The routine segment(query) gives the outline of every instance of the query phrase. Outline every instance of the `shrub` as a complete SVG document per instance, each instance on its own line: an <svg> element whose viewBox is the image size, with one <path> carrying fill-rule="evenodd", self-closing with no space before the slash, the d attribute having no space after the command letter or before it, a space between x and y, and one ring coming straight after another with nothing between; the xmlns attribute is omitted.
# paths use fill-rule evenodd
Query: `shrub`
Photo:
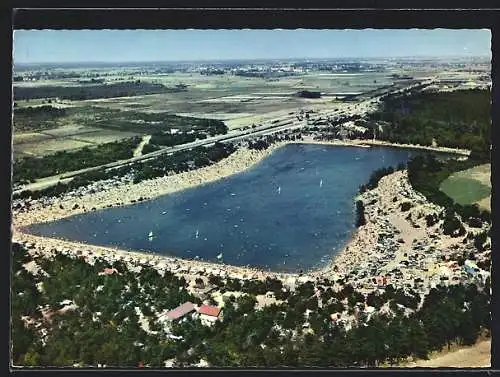
<svg viewBox="0 0 500 377"><path fill-rule="evenodd" d="M471 218L469 218L467 222L469 226L476 228L480 228L482 227L482 223L481 219L473 217Z"/></svg>
<svg viewBox="0 0 500 377"><path fill-rule="evenodd" d="M401 205L401 210L404 212L408 211L409 209L413 207L412 203L410 202L403 202Z"/></svg>
<svg viewBox="0 0 500 377"><path fill-rule="evenodd" d="M425 216L426 223L427 227L430 227L437 223L437 216L433 214L429 214Z"/></svg>
<svg viewBox="0 0 500 377"><path fill-rule="evenodd" d="M447 235L455 236L455 232L460 229L461 225L460 221L456 216L452 215L446 217L443 224L443 232L446 236Z"/></svg>
<svg viewBox="0 0 500 377"><path fill-rule="evenodd" d="M362 201L360 200L359 199L356 203L356 215L357 213L356 227L358 227L362 226L366 224L366 220L364 210L364 205Z"/></svg>

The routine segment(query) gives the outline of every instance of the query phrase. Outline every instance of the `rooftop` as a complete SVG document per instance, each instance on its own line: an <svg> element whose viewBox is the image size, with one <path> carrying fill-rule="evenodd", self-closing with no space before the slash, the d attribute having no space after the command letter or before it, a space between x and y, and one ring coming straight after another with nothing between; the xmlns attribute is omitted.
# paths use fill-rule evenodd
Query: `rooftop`
<svg viewBox="0 0 500 377"><path fill-rule="evenodd" d="M178 319L195 310L195 308L194 304L190 302L187 302L170 311L163 314L162 313L162 317L164 314L168 319L173 320Z"/></svg>
<svg viewBox="0 0 500 377"><path fill-rule="evenodd" d="M221 309L217 307L213 306L206 305L202 304L198 312L200 313L198 314L203 314L208 316L217 317L219 316Z"/></svg>

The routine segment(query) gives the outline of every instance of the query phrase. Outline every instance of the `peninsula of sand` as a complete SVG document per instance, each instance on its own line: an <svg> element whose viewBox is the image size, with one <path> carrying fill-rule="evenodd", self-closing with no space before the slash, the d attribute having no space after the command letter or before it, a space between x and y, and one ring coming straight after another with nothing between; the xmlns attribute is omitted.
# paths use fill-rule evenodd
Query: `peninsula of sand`
<svg viewBox="0 0 500 377"><path fill-rule="evenodd" d="M52 221L93 210L128 205L132 202L147 200L222 179L250 168L279 148L292 142L279 142L264 150L239 149L228 157L212 165L195 170L148 180L133 184L128 182L101 187L97 190L78 195L67 193L49 201L39 200L24 200L29 209L13 209L12 233L14 241L26 243L41 251L63 250L67 253L73 253L104 256L116 260L127 260L132 259L153 265L162 264L168 270L194 274L201 271L236 278L263 278L270 276L285 280L298 278L303 281L325 278L333 279L344 278L354 269L366 264L368 255L367 251L377 247L378 234L387 230L387 223L398 223L405 232L409 232L404 241L408 242L415 237L425 239L431 230L415 232L397 208L397 202L393 201L393 197L398 196L402 201L401 192L408 198L421 204L417 207L437 211L432 205L427 205L424 198L415 193L407 181L405 173L397 172L383 178L377 188L364 194L372 196L374 192L382 198L374 205L367 205L368 223L358 229L343 250L339 251L328 266L318 271L310 271L303 274L281 273L252 268L240 267L194 260L188 260L160 255L86 244L52 238L35 236L23 231L24 227L32 224ZM310 139L301 142L364 147L369 147L370 142L362 141L339 141L317 142ZM444 152L451 152L447 149L431 148ZM441 237L438 239L449 243Z"/></svg>

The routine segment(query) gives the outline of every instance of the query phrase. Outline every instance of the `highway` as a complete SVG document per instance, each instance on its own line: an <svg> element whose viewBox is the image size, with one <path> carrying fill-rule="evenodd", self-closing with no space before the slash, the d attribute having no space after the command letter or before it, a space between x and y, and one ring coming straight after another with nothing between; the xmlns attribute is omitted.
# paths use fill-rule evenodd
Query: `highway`
<svg viewBox="0 0 500 377"><path fill-rule="evenodd" d="M220 135L172 147L168 147L149 153L123 160L119 160L111 163L64 173L49 177L41 178L32 183L18 187L12 193L17 194L25 190L35 191L56 185L59 181L66 182L70 181L74 177L88 172L108 169L117 168L134 163L151 159L162 155L190 149L201 146L209 146L219 142L237 142L249 138L267 135L286 130L298 129L312 124L316 121L330 118L334 120L344 116L360 115L365 113L367 106L376 102L385 94L399 93L419 86L424 84L426 85L431 83L435 80L426 80L425 82L414 84L405 88L400 88L396 89L392 87L382 91L377 91L375 95L361 102L346 103L346 109L322 110L323 111L309 113L309 119L306 120L304 114L299 114L299 111L287 114L279 119L274 119L267 122L254 128L250 128L246 130L232 131L224 135ZM296 118L300 115L304 117L303 121Z"/></svg>
<svg viewBox="0 0 500 377"><path fill-rule="evenodd" d="M287 129L293 129L303 127L307 123L297 124L293 124L291 120L286 121L284 120L277 123L239 132L231 132L225 135L221 135L176 146L164 148L160 150L123 160L119 160L111 163L64 173L39 179L32 183L23 186L13 191L14 195L22 191L27 190L33 191L40 190L55 185L60 181L67 183L71 178L88 172L106 169L118 168L130 164L147 160L169 153L169 154L202 146L209 146L219 142L230 142L243 140L247 138L274 133Z"/></svg>

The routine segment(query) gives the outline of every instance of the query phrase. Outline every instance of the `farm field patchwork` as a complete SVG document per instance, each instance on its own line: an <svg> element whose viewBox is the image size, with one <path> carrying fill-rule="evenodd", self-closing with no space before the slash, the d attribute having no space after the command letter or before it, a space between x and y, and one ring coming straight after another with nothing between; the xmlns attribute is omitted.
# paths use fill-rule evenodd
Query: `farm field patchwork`
<svg viewBox="0 0 500 377"><path fill-rule="evenodd" d="M78 126L69 125L58 128L46 130L38 132L30 132L14 134L13 138L14 154L17 157L30 156L42 156L60 151L65 151L78 149L84 147L112 142L139 135L135 132L109 130L92 127Z"/></svg>
<svg viewBox="0 0 500 377"><path fill-rule="evenodd" d="M29 156L43 156L54 153L60 151L65 151L77 149L92 145L92 143L74 140L70 138L59 138L55 139L51 138L53 139L48 139L41 142L40 141L32 143L16 144L13 145L14 156L18 157Z"/></svg>

